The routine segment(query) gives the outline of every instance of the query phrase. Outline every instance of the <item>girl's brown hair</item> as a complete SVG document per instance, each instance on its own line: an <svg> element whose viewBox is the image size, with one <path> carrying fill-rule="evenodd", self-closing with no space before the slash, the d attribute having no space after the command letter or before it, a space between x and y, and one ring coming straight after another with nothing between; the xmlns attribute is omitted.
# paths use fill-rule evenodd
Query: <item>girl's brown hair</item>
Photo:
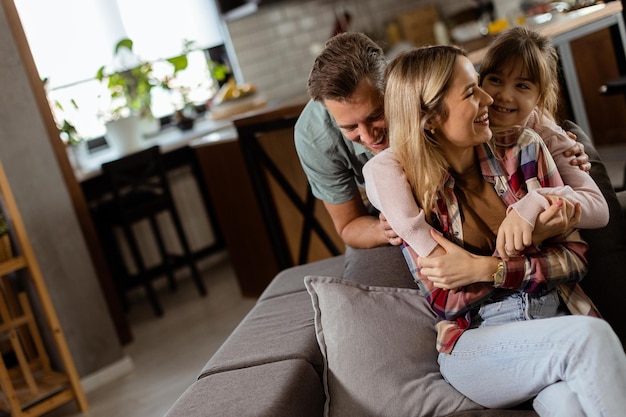
<svg viewBox="0 0 626 417"><path fill-rule="evenodd" d="M490 46L481 64L479 71L481 80L485 79L488 74L499 73L504 73L513 68L518 67L525 76L539 87L538 111L553 120L559 104L558 61L558 54L548 38L526 27L516 26L501 33Z"/></svg>

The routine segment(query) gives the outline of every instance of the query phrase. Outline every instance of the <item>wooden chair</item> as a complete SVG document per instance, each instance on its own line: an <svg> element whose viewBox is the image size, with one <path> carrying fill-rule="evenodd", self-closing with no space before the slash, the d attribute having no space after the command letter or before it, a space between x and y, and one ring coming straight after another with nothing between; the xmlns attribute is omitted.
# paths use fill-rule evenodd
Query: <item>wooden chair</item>
<svg viewBox="0 0 626 417"><path fill-rule="evenodd" d="M107 255L110 260L122 298L126 302L126 291L137 285L143 286L156 316L161 316L163 312L152 284L153 279L165 273L168 278L170 289L175 291L174 269L180 265L187 265L200 295L205 296L206 290L196 266L175 204L171 192L159 147L155 146L102 165L103 174L109 185L112 198L96 206L94 213ZM152 268L147 268L136 237L133 231L133 224L148 219L161 259L161 264ZM167 252L162 232L157 221L157 215L166 211L171 219L183 252L181 257ZM133 276L123 260L122 251L113 230L115 226L120 227L137 272Z"/></svg>

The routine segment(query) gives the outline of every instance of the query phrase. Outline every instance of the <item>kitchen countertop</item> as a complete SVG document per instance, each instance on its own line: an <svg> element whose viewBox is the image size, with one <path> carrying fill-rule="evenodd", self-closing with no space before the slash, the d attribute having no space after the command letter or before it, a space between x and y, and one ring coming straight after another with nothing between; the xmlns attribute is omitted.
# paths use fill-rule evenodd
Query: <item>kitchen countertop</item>
<svg viewBox="0 0 626 417"><path fill-rule="evenodd" d="M141 149L145 149L157 145L159 145L164 153L180 148L189 144L193 141L206 136L210 136L214 140L219 140L215 138L236 136L236 132L234 126L230 120L212 120L208 118L196 119L196 121L193 128L187 131L183 131L174 126L168 127L155 136L144 139ZM108 147L108 148L96 150L80 158L79 166L74 169L75 175L78 182L83 182L101 174L101 164L121 158L124 154L114 147Z"/></svg>
<svg viewBox="0 0 626 417"><path fill-rule="evenodd" d="M621 2L617 1L599 4L586 7L573 11L561 14L557 14L549 21L540 25L530 26L538 32L552 39L579 28L580 27L621 12L622 8ZM488 49L488 45L469 53L469 59L476 65L480 64Z"/></svg>
<svg viewBox="0 0 626 417"><path fill-rule="evenodd" d="M253 123L263 119L279 118L286 112L301 111L309 98L304 94L298 94L291 97L269 101L265 106L230 117L226 119L214 120L207 116L205 118L197 119L192 130L182 131L174 126L166 128L158 134L143 141L142 149L157 145L161 147L162 152L166 153L184 146L200 146L223 141L238 140L236 125ZM94 151L87 155L82 156L79 167L74 170L77 181L84 182L101 174L101 164L121 158L125 154L112 147Z"/></svg>

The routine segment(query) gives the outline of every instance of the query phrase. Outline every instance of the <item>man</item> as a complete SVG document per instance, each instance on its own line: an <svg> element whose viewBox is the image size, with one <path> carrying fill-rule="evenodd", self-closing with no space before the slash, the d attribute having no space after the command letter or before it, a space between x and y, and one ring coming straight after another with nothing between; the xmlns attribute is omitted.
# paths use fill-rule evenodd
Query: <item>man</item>
<svg viewBox="0 0 626 417"><path fill-rule="evenodd" d="M382 217L370 207L365 198L362 167L373 155L388 147L389 143L383 109L384 81L386 62L382 49L365 35L358 33L343 33L330 39L315 61L308 80L308 90L311 100L304 109L295 127L295 145L302 165L316 198L322 200L333 221L334 226L346 245L353 248L370 248L387 245L399 245L401 240ZM582 145L578 144L568 152L577 156L572 163L588 171L590 166Z"/></svg>

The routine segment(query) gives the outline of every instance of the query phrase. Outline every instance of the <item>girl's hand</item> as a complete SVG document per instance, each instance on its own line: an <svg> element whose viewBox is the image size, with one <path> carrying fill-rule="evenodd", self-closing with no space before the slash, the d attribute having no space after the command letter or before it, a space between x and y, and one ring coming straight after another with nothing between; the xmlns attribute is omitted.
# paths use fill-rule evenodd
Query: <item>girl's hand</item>
<svg viewBox="0 0 626 417"><path fill-rule="evenodd" d="M567 157L573 157L570 161L570 165L578 166L582 170L588 173L591 168L591 164L588 155L585 153L583 144L577 141L572 147L564 151L563 155ZM566 132L569 137L576 140L576 135L571 132Z"/></svg>
<svg viewBox="0 0 626 417"><path fill-rule="evenodd" d="M379 219L380 223L383 233L391 245L396 246L400 245L403 241L392 228L388 222L385 216L381 213L379 213Z"/></svg>
<svg viewBox="0 0 626 417"><path fill-rule="evenodd" d="M493 282L492 276L497 266L498 259L490 256L478 256L469 252L442 236L436 230L431 230L431 236L439 245L436 250L427 257L419 257L418 264L421 267L420 274L432 282L435 287L450 290L457 290L460 288L476 282Z"/></svg>
<svg viewBox="0 0 626 417"><path fill-rule="evenodd" d="M533 243L533 226L526 221L513 209L507 215L499 227L496 240L496 249L503 260L507 260L512 256L520 252Z"/></svg>

